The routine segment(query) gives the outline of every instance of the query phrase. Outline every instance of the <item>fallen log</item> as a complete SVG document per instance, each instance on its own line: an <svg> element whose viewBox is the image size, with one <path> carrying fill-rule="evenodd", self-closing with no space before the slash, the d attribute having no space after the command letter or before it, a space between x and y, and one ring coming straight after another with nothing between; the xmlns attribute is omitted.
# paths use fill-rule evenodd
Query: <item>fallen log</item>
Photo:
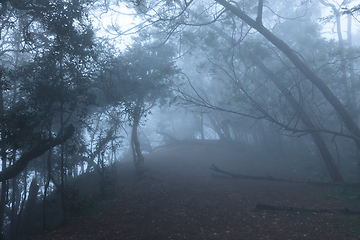
<svg viewBox="0 0 360 240"><path fill-rule="evenodd" d="M360 210L356 209L357 210L346 208L348 207L340 208L328 209L326 208L316 209L300 207L285 206L271 205L272 204L257 203L255 209L260 210L266 210L285 211L305 212L322 213L338 213L353 214L358 215L360 214Z"/></svg>
<svg viewBox="0 0 360 240"><path fill-rule="evenodd" d="M229 176L233 178L240 179L260 180L277 181L285 182L300 183L312 184L317 185L338 186L356 187L360 187L360 183L358 182L319 182L311 181L310 179L307 181L299 181L288 179L277 178L270 176L254 176L246 175L235 173L228 172L219 168L214 165L210 165L209 169Z"/></svg>
<svg viewBox="0 0 360 240"><path fill-rule="evenodd" d="M233 173L225 171L215 166L216 165L212 165L208 168L216 172L219 172L237 179L244 179L261 180L279 181L290 182L301 182L299 181L291 180L279 178L277 178L270 176L254 176L238 174ZM306 182L302 182L300 183L304 183Z"/></svg>

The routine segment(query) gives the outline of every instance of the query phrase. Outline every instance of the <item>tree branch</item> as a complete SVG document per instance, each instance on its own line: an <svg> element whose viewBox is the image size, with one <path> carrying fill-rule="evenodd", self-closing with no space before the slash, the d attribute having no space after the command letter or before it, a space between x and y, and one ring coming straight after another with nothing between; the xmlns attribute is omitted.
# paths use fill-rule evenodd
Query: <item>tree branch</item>
<svg viewBox="0 0 360 240"><path fill-rule="evenodd" d="M53 147L60 144L65 142L66 141L73 135L75 131L75 127L71 124L66 130L64 135L60 136L59 135L56 139L50 138L49 138L45 140L41 143L36 146L31 150L22 154L18 160L17 162L5 169L0 172L0 182L10 179L14 177L20 173L27 165L30 161L40 156Z"/></svg>
<svg viewBox="0 0 360 240"><path fill-rule="evenodd" d="M258 11L256 21L259 26L263 25L262 24L262 20L263 6L263 0L259 0L258 7Z"/></svg>
<svg viewBox="0 0 360 240"><path fill-rule="evenodd" d="M280 51L282 51L295 66L306 78L316 86L326 99L333 107L337 112L347 128L349 132L353 134L357 138L353 138L358 149L360 149L360 129L348 111L340 100L338 99L325 82L310 69L293 50L292 48L283 41L277 37L266 28L257 24L257 22L250 17L244 12L226 0L214 0L238 17L250 26L254 28L270 42L276 46Z"/></svg>

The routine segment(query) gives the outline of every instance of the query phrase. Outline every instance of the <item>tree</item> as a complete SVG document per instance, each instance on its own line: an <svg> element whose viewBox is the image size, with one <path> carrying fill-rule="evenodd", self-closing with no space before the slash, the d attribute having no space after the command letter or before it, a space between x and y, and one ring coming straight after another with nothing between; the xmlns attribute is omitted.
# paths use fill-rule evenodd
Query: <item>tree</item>
<svg viewBox="0 0 360 240"><path fill-rule="evenodd" d="M277 37L266 28L264 26L262 22L262 11L263 1L259 1L258 10L259 8L258 14L256 20L254 20L243 11L239 8L231 4L225 0L214 0L218 3L221 4L224 8L232 13L241 19L250 26L255 29L269 41L273 44L289 58L289 59L301 73L319 89L324 96L334 108L337 112L347 128L350 133L354 135L354 141L360 150L360 129L355 122L345 107L337 97L333 93L330 89L321 78L316 75L301 59L294 50L290 48L287 44Z"/></svg>
<svg viewBox="0 0 360 240"><path fill-rule="evenodd" d="M21 68L22 90L27 93L26 97L31 108L35 109L41 117L42 123L45 127L44 131L51 137L57 127L62 134L62 130L70 121L78 125L76 117L81 115L86 106L94 103L94 96L91 91L91 83L90 75L91 71L89 67L95 56L93 49L93 40L94 34L89 23L78 2L60 2L48 11L43 13L44 16L47 20L43 22L44 26L44 34L48 39L45 46L41 49L38 56L31 62ZM54 183L61 190L63 215L66 215L65 183L66 181L66 162L65 143L60 143L59 170L59 179L56 178L56 171L52 171L55 165L52 161L53 156L50 149L47 161L47 181L45 186L44 203L46 202L47 191L50 181Z"/></svg>
<svg viewBox="0 0 360 240"><path fill-rule="evenodd" d="M3 145L1 150L6 152L12 158L8 160L3 156L3 162L6 166L0 174L2 179L14 177L25 169L29 162L60 144L64 148L64 142L72 136L75 130L74 125L69 125L71 112L83 113L80 105L84 106L92 97L85 89L89 89L89 71L87 67L92 57L93 33L90 22L86 15L86 7L90 5L92 1L44 1L40 0L30 2L8 1L1 1L1 42L2 50L0 54L3 67L6 74L2 76L2 81L6 81L9 87L4 90L5 103L4 116L1 120L1 127L6 129L6 146ZM64 150L62 152L61 186L63 186L65 170ZM12 204L15 214L19 205ZM36 168L32 168L36 174L42 163ZM15 217L12 217L12 229L14 229L13 224ZM61 117L57 123L55 116ZM51 125L58 123L55 128ZM10 116L13 121L8 121Z"/></svg>
<svg viewBox="0 0 360 240"><path fill-rule="evenodd" d="M260 47L262 46L256 46L253 51L249 50L253 53L247 54L239 48L240 53L244 55L254 63L276 86L282 94L291 105L294 110L298 115L305 127L304 131L309 132L313 139L323 159L330 174L331 178L334 182L340 182L344 181L344 180L337 166L336 165L331 153L326 145L324 140L320 133L321 130L316 126L306 112L302 104L297 101L292 92L281 82L281 78L277 77L270 69L266 67L264 63L258 58L259 54L265 60L265 50ZM269 121L279 125L286 130L290 130L294 133L301 130L292 129L287 125L282 124L278 122L272 117L267 117ZM226 40L231 44L233 41L229 35L217 28L217 32ZM260 53L261 49L264 52Z"/></svg>
<svg viewBox="0 0 360 240"><path fill-rule="evenodd" d="M133 155L134 164L138 172L143 172L144 158L140 146L138 135L138 128L142 117L150 113L150 109L157 104L162 104L169 98L171 93L170 88L172 82L171 78L178 73L173 59L174 53L173 48L167 45L157 45L157 43L137 43L128 48L126 52L113 60L111 64L100 74L100 78L104 79L106 85L102 88L106 90L109 101L122 105L129 118L132 123L131 144Z"/></svg>
<svg viewBox="0 0 360 240"><path fill-rule="evenodd" d="M327 83L330 81L325 81L315 73L315 71L309 68L304 58L301 57L299 53L294 51L298 46L293 43L296 43L293 35L285 34L281 35L283 40L277 37L275 33L279 34L277 25L280 25L282 19L277 14L279 21L271 22L277 7L276 1L272 2L273 5L267 5L267 8L273 7L272 11L267 11L264 19L263 6L263 1L259 0L257 5L244 1L241 4L229 2L224 0L214 0L215 4L205 2L203 7L194 2L171 2L172 11L166 11L167 7L162 5L161 11L159 6L152 5L152 1L141 1L138 7L139 11L146 12L145 18L149 19L150 22L156 22L169 23L165 32L169 34L166 38L167 40L171 34L179 34L181 37L181 31L176 31L181 27L186 26L196 28L207 25L216 29L220 25L222 29L232 36L229 42L234 48L238 45L244 42L245 37L254 40L253 38L255 31L261 34L269 43L274 45L281 52L276 52L281 60L285 62L282 56L286 56L300 73L312 83L322 94L339 115L341 119L339 129L343 123L349 132L345 133L341 132L339 134L352 138L356 145L360 150L360 129L343 103L341 98L332 91ZM288 9L296 8L301 6L305 6L306 3L291 2ZM233 55L234 61L238 61L240 57ZM154 8L159 9L159 11L150 11ZM183 18L184 14L191 17ZM288 19L291 19L292 15L288 15ZM289 3L280 3L281 6ZM313 9L307 8L305 12ZM282 40L289 42L288 45ZM236 24L240 19L241 23ZM224 7L219 10L219 6ZM220 49L220 44L216 46ZM341 180L340 177L335 179ZM294 15L293 19L297 18ZM193 10L196 9L201 11Z"/></svg>

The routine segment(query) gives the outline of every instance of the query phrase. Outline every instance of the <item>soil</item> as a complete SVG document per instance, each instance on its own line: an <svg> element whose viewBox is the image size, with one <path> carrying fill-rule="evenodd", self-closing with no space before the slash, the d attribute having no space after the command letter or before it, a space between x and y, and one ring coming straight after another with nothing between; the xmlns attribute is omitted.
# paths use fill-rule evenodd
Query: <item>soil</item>
<svg viewBox="0 0 360 240"><path fill-rule="evenodd" d="M61 227L45 234L30 238L42 240L79 239L127 239L145 240L180 239L257 239L317 239L337 240L342 239L360 239L360 216L340 213L317 213L313 212L256 210L257 203L310 208L322 208L357 207L359 191L355 189L342 188L304 183L279 182L260 180L249 180L229 178L209 170L209 166L213 164L225 170L249 175L262 176L268 175L296 180L303 180L307 177L296 173L286 159L274 160L245 149L209 143L198 145L185 145L163 148L145 156L147 172L141 177L137 175L131 161L122 161L116 167L116 183L111 196L94 207L93 212L79 217L72 217ZM88 187L96 188L99 186L89 183Z"/></svg>

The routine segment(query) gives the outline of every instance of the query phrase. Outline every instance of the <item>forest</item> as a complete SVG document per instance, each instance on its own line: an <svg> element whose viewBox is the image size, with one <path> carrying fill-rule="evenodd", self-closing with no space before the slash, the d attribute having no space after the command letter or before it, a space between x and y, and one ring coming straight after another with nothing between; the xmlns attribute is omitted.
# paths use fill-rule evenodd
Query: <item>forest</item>
<svg viewBox="0 0 360 240"><path fill-rule="evenodd" d="M245 206L254 209L253 201L271 204L264 192L272 194L280 189L287 196L295 195L293 183L309 195L324 191L333 199L339 189L352 200L350 213L358 213L360 204L360 3L353 0L297 0L291 1L269 0L248 1L208 0L27 0L1 0L0 15L0 152L1 158L0 239L22 239L51 231L72 221L79 212L85 212L96 204L108 204L115 195L123 200L124 214L130 211L125 205L140 210L138 191L148 205L151 198L162 199L152 188L172 192L177 200L187 195L212 206L216 203L222 209L227 203L215 197L213 202L176 184L175 176L184 180L183 184L192 185L190 171L200 182L205 181L203 188L210 193L216 188L254 196ZM226 237L218 232L209 237L203 227L190 231L188 227L173 236L168 227L169 238L154 230L139 237L134 235L114 235L73 239L236 239L239 233ZM312 209L313 214L326 214L313 208L320 206L331 210L346 207L344 202L337 205L297 205L302 209ZM357 239L360 235L360 219L356 216L352 220L355 230L346 239ZM292 201L286 200L277 208L265 211L285 211L297 209ZM339 232L328 235L311 235L310 239L339 239ZM288 235L266 234L260 231L264 239L290 239ZM258 193L252 192L260 181L270 184ZM232 228L222 222L214 225L223 226L224 234L231 234ZM119 187L133 192L121 195L114 194ZM176 188L157 184L163 174L169 177L161 180ZM185 222L190 220L182 212L175 215ZM263 239L256 235L243 235L243 239ZM317 184L310 193L308 187L309 182ZM232 218L223 211L221 219ZM206 235L195 238L196 230ZM203 209L196 201L196 211ZM306 213L297 219L307 219ZM165 219L159 226L164 227Z"/></svg>

